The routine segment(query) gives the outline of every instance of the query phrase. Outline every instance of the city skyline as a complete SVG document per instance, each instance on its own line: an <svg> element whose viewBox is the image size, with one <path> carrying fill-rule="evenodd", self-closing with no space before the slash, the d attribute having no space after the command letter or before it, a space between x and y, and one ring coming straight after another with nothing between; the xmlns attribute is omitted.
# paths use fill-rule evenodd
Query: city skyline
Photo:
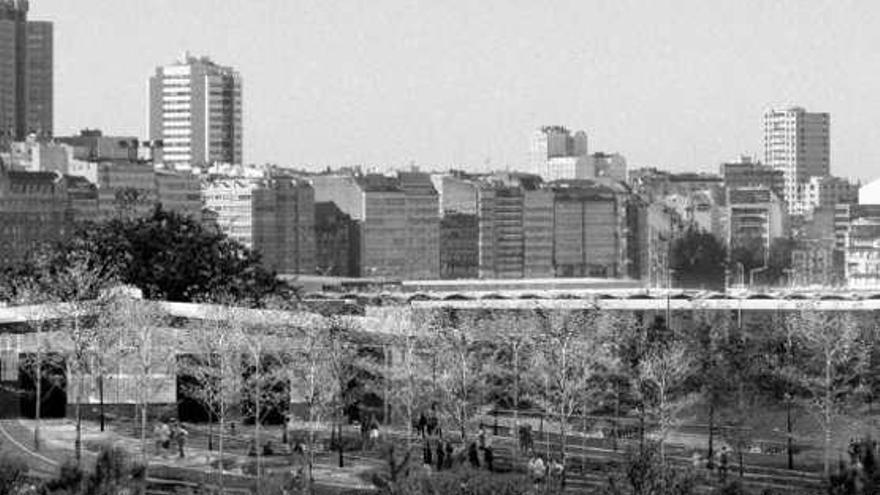
<svg viewBox="0 0 880 495"><path fill-rule="evenodd" d="M249 81L244 103L245 153L249 162L321 166L359 164L404 167L413 161L425 169L463 165L479 171L490 158L490 168L527 168L530 134L544 124L561 124L588 131L592 149L623 154L633 168L644 166L709 171L743 153L761 156L761 118L765 109L796 105L833 115L831 173L865 180L873 177L872 163L880 160L879 131L873 124L871 109L879 99L869 91L880 82L871 69L880 35L868 29L880 15L880 6L861 3L832 11L830 2L725 2L708 5L697 2L570 2L557 4L552 11L524 2L490 2L478 5L437 5L426 2L387 1L375 4L266 1L258 9L239 1L224 2L222 8L208 1L134 3L125 10L106 0L72 4L58 0L38 0L31 4L31 18L52 20L56 27L56 135L72 134L82 127L100 127L116 134L147 135L145 78L156 67L188 49L236 68Z"/></svg>

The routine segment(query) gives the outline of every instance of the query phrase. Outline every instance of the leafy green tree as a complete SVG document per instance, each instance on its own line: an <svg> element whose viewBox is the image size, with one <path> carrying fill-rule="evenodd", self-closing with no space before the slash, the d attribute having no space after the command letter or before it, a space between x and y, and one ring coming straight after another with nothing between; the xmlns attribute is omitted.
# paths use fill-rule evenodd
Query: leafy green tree
<svg viewBox="0 0 880 495"><path fill-rule="evenodd" d="M673 270L673 274L676 286L690 288L722 289L724 285L724 276L726 256L726 250L720 241L711 234L691 226L684 234L673 242L669 255L669 268Z"/></svg>
<svg viewBox="0 0 880 495"><path fill-rule="evenodd" d="M258 254L221 233L207 228L192 218L157 208L149 216L134 218L119 217L99 223L80 224L63 240L43 247L21 264L6 268L0 284L0 294L13 295L14 287L10 282L26 277L38 276L44 272L52 273L65 269L67 257L73 252L84 252L92 259L100 261L102 269L116 278L119 282L137 287L142 290L145 298L184 302L231 299L255 306L262 306L267 298L274 295L292 296L292 289L263 267ZM43 285L52 283L50 278Z"/></svg>

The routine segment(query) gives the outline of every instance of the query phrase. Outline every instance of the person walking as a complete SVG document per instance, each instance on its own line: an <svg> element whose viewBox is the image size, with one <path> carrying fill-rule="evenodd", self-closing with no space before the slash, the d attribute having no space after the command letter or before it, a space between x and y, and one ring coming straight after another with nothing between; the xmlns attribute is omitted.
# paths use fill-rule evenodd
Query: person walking
<svg viewBox="0 0 880 495"><path fill-rule="evenodd" d="M445 447L443 441L438 439L437 442L436 450L437 470L439 471L445 468Z"/></svg>
<svg viewBox="0 0 880 495"><path fill-rule="evenodd" d="M379 430L379 426L378 422L374 417L371 421L370 429L369 430L370 448L376 448L379 438L380 433Z"/></svg>
<svg viewBox="0 0 880 495"><path fill-rule="evenodd" d="M185 458L185 450L186 438L188 435L188 431L175 419L173 421L174 427L172 430L172 435L176 443L178 448L179 458Z"/></svg>
<svg viewBox="0 0 880 495"><path fill-rule="evenodd" d="M478 450L477 443L471 442L468 447L468 460L471 466L476 469L480 467L479 455Z"/></svg>
<svg viewBox="0 0 880 495"><path fill-rule="evenodd" d="M425 415L424 411L422 411L418 419L417 426L417 431L418 435L424 438L426 434L427 429L428 421Z"/></svg>

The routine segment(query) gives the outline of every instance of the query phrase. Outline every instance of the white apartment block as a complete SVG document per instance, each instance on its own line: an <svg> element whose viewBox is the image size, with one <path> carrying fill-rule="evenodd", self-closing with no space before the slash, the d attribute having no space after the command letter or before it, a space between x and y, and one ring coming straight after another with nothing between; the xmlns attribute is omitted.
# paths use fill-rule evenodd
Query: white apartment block
<svg viewBox="0 0 880 495"><path fill-rule="evenodd" d="M810 113L798 106L784 109L771 109L764 113L764 162L775 169L783 171L785 179L784 199L787 204L788 212L792 214L803 214L808 209L804 195L804 186L811 177L824 177L830 175L830 115L826 113Z"/></svg>
<svg viewBox="0 0 880 495"><path fill-rule="evenodd" d="M154 76L149 80L149 127L151 140L160 140L163 144L163 158L167 167L179 169L189 169L193 167L205 167L215 163L242 164L242 81L238 72L229 67L219 66L206 57L196 58L187 54L175 64L158 67Z"/></svg>

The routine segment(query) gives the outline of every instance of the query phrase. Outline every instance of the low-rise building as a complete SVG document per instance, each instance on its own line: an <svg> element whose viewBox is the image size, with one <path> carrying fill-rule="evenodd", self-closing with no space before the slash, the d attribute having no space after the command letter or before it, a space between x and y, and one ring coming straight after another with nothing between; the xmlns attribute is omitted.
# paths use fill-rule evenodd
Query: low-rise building
<svg viewBox="0 0 880 495"><path fill-rule="evenodd" d="M731 249L738 246L753 249L757 247L763 248L765 257L769 252L770 246L773 239L786 236L787 220L784 203L768 188L762 187L728 188L727 195L727 229L726 243Z"/></svg>
<svg viewBox="0 0 880 495"><path fill-rule="evenodd" d="M725 163L720 166L720 173L723 179L724 186L730 188L757 187L763 187L771 189L779 198L783 198L785 190L785 175L783 171L760 163L747 156L742 156L739 162L733 162Z"/></svg>
<svg viewBox="0 0 880 495"><path fill-rule="evenodd" d="M857 203L859 199L859 190L858 186L843 178L830 176L814 176L801 186L800 196L803 204L795 209L796 213L808 214L816 208L831 207L841 203Z"/></svg>
<svg viewBox="0 0 880 495"><path fill-rule="evenodd" d="M358 175L319 175L311 178L315 191L316 201L335 203L338 208L358 222L360 245L359 253L360 267L359 277L386 277L424 279L434 279L439 277L440 267L439 244L439 199L428 174L409 173L394 177L376 174Z"/></svg>
<svg viewBox="0 0 880 495"><path fill-rule="evenodd" d="M268 268L284 274L314 274L316 270L316 262L314 188L304 180L277 176L259 182L256 188L252 189L252 230L253 248L261 254L263 262Z"/></svg>
<svg viewBox="0 0 880 495"><path fill-rule="evenodd" d="M316 273L325 276L356 277L361 273L359 257L360 253L359 227L357 222L331 202L315 202Z"/></svg>
<svg viewBox="0 0 880 495"><path fill-rule="evenodd" d="M187 171L175 171L163 169L155 169L155 178L157 199L164 210L176 212L182 215L191 217L198 221L202 222L202 212L203 204L201 194L201 182L199 176Z"/></svg>
<svg viewBox="0 0 880 495"><path fill-rule="evenodd" d="M440 222L440 238L439 242L440 268L440 277L444 279L466 279L478 277L479 257L479 221L476 214L448 212L444 215Z"/></svg>
<svg viewBox="0 0 880 495"><path fill-rule="evenodd" d="M206 209L210 211L218 228L229 237L260 253L266 266L281 273L293 274L302 273L313 274L316 269L314 192L310 184L302 180L279 176L263 179L217 179L203 183L203 195Z"/></svg>
<svg viewBox="0 0 880 495"><path fill-rule="evenodd" d="M625 213L617 192L610 188L589 182L577 181L551 183L548 187L554 207L551 221L553 226L552 263L556 277L588 277L613 278L624 275L623 265L626 250L623 232Z"/></svg>
<svg viewBox="0 0 880 495"><path fill-rule="evenodd" d="M845 272L848 287L855 289L880 289L880 218L859 218L850 223L846 238L845 259Z"/></svg>

